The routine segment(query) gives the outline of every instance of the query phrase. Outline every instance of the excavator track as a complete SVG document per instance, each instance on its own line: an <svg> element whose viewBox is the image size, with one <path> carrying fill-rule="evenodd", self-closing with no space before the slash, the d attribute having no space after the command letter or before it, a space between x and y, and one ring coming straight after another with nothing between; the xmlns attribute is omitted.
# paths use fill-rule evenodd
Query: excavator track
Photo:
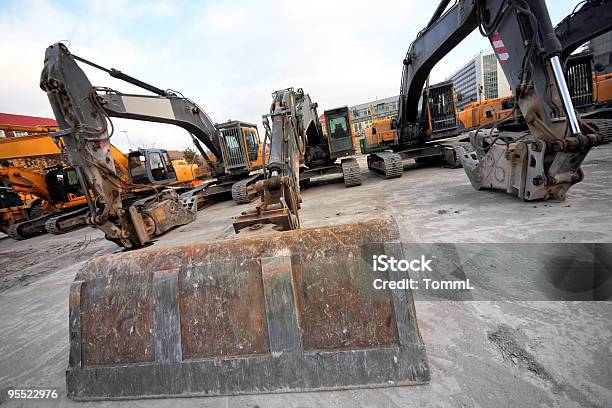
<svg viewBox="0 0 612 408"><path fill-rule="evenodd" d="M23 240L45 233L45 221L54 214L46 214L39 217L25 221L10 225L8 229L6 234L11 238L15 240Z"/></svg>
<svg viewBox="0 0 612 408"><path fill-rule="evenodd" d="M585 123L595 129L598 133L602 135L603 139L603 143L608 143L612 142L612 119L606 119L592 118L594 119L586 118L588 119L583 119Z"/></svg>
<svg viewBox="0 0 612 408"><path fill-rule="evenodd" d="M254 182L258 180L261 176L261 174L256 174L256 175L246 178L242 180L238 181L232 185L232 198L236 203L241 204L247 204L252 202L257 196L257 192L252 188L250 188Z"/></svg>
<svg viewBox="0 0 612 408"><path fill-rule="evenodd" d="M344 181L346 187L358 186L362 184L361 179L361 172L358 162L353 158L342 160L341 163Z"/></svg>
<svg viewBox="0 0 612 408"><path fill-rule="evenodd" d="M19 233L19 224L13 224L11 225L10 225L6 233L11 239L17 240L21 240L26 238L27 237L22 237Z"/></svg>
<svg viewBox="0 0 612 408"><path fill-rule="evenodd" d="M375 173L382 176L386 179L397 178L402 176L403 170L403 165L401 156L399 154L390 152L379 152L371 154L368 158L368 168Z"/></svg>
<svg viewBox="0 0 612 408"><path fill-rule="evenodd" d="M81 226L85 225L88 214L88 210L86 207L73 211L53 216L45 222L45 229L48 233L56 235L63 234ZM61 225L67 221L71 221L66 225Z"/></svg>

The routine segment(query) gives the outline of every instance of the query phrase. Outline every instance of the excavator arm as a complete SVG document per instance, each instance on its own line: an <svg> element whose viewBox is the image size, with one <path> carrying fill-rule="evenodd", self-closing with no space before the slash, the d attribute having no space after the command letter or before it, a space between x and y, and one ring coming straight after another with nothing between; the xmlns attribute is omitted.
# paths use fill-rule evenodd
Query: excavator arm
<svg viewBox="0 0 612 408"><path fill-rule="evenodd" d="M554 31L544 0L527 1L519 0L488 0L484 1L460 0L444 12L449 0L441 2L429 24L411 45L404 62L399 111L400 138L405 142L419 134L417 119L418 101L429 73L437 62L476 28L489 39L516 98L516 106L523 114L529 127L529 133L519 133L484 131L473 134L471 140L474 151L460 146L457 150L470 180L475 188L503 189L525 200L563 198L568 188L582 179L580 165L590 148L602 141L600 136L582 134L564 78L560 58L562 46Z"/></svg>
<svg viewBox="0 0 612 408"><path fill-rule="evenodd" d="M145 245L154 237L175 226L191 222L195 217L194 196L180 197L172 188L136 200L130 193L131 188L143 188L138 185L126 185L125 180L119 176L116 155L111 146L112 124L109 117L116 117L170 124L184 128L204 143L216 155L221 156L215 127L206 114L193 102L172 92L166 92L114 70L108 70L70 53L64 44L58 43L47 48L40 84L47 94L60 128L53 136L63 142L70 164L76 168L84 191L91 189L95 199L88 198L88 205L92 216L90 221L105 232L108 239L129 248ZM156 93L158 96L126 95L107 88L95 88L78 65L77 60L107 71L113 76Z"/></svg>
<svg viewBox="0 0 612 408"><path fill-rule="evenodd" d="M98 99L104 110L109 116L114 117L143 121L170 124L183 128L206 146L216 158L221 158L221 149L219 143L218 132L208 115L196 104L187 98L176 96L172 94L165 96L131 95L123 94L113 90L104 89L105 94L97 94Z"/></svg>
<svg viewBox="0 0 612 408"><path fill-rule="evenodd" d="M447 12L442 15L450 0L446 0L441 2L426 28L419 33L416 40L411 44L404 60L398 113L398 118L400 122L400 136L404 141L418 132L417 127L418 107L424 86L431 71L435 65L477 27L476 4L472 1L460 1L450 8Z"/></svg>
<svg viewBox="0 0 612 408"><path fill-rule="evenodd" d="M299 182L300 160L303 154L305 143L306 132L318 117L312 114L312 103L309 96L300 89L296 92L292 87L272 93L273 101L269 114L263 116L263 122L266 133L264 144L269 140L270 150L264 169L264 179L257 182L255 188L260 193L261 201L255 210L245 212L234 221L234 227L236 232L248 227L255 230L266 224L272 224L276 230L291 230L300 228L298 211L301 201ZM271 127L268 119L272 121Z"/></svg>

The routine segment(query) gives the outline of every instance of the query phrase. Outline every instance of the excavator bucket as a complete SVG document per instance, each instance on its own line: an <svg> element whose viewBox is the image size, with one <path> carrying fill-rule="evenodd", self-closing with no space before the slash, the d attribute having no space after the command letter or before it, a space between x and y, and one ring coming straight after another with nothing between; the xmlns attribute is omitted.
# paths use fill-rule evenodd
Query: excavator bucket
<svg viewBox="0 0 612 408"><path fill-rule="evenodd" d="M70 289L70 352L67 379L68 397L77 400L114 399L184 396L204 396L410 385L429 382L430 374L425 349L417 324L412 294L409 290L376 290L372 282L377 278L396 280L408 278L404 273L372 271L373 255L403 256L395 221L384 219L353 224L311 228L215 242L110 255L93 259L77 275Z"/></svg>

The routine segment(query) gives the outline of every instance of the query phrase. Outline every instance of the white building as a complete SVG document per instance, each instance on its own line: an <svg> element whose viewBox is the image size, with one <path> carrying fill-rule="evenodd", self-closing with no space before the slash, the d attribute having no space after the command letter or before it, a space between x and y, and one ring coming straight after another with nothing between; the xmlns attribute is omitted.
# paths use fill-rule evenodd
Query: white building
<svg viewBox="0 0 612 408"><path fill-rule="evenodd" d="M352 113L353 133L358 133L362 132L367 128L371 126L373 120L387 119L397 115L398 111L399 95L398 95L364 103L349 107Z"/></svg>
<svg viewBox="0 0 612 408"><path fill-rule="evenodd" d="M457 106L459 110L467 104L473 101L479 101L511 95L511 89L498 61L493 50L487 50L479 53L466 64L452 75L448 79L453 81L456 94L457 94Z"/></svg>

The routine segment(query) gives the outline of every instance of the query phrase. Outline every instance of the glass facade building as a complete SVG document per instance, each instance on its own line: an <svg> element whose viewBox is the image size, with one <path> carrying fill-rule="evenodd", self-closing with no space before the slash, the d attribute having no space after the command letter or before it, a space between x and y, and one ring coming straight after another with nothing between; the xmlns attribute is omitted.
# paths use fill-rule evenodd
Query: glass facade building
<svg viewBox="0 0 612 408"><path fill-rule="evenodd" d="M483 51L478 54L452 75L448 79L453 81L454 86L457 97L457 108L461 109L470 102L496 98L511 95L511 90L499 63L493 51Z"/></svg>

